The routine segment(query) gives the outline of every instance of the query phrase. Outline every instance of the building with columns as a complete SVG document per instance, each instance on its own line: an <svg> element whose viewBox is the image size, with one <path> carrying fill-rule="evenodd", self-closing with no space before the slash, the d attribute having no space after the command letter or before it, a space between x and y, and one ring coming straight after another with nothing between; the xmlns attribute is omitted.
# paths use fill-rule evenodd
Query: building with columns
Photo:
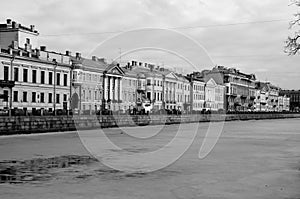
<svg viewBox="0 0 300 199"><path fill-rule="evenodd" d="M176 110L180 107L181 109L181 100L182 99L178 98L178 84L180 84L177 77L175 73L169 70L162 68L160 70L161 74L163 74L163 90L164 96L165 108L171 110L176 109Z"/></svg>
<svg viewBox="0 0 300 199"><path fill-rule="evenodd" d="M221 85L219 85L215 82L213 78L210 78L207 82L206 80L205 89L205 108L209 110L215 111L224 110L224 94L225 86Z"/></svg>
<svg viewBox="0 0 300 199"><path fill-rule="evenodd" d="M124 74L123 70L115 63L109 64L102 58L101 59L95 56L92 57L92 59L83 58L79 53L76 53L76 56L72 57L72 83L71 92L72 98L71 105L72 109L78 110L81 112L91 112L99 110L104 109L115 111L121 110L122 96L122 78Z"/></svg>

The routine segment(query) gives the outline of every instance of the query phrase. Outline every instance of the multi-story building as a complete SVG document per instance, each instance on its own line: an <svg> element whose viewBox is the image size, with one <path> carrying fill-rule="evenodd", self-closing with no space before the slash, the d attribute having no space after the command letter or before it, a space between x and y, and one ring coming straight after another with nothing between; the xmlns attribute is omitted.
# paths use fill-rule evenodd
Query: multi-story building
<svg viewBox="0 0 300 199"><path fill-rule="evenodd" d="M285 95L280 95L278 98L278 110L279 112L288 111L290 110L290 99Z"/></svg>
<svg viewBox="0 0 300 199"><path fill-rule="evenodd" d="M226 96L224 101L226 110L231 111L245 111L254 109L254 103L256 90L255 85L256 78L254 74L247 74L243 73L236 69L232 68L227 68L223 66L215 66L211 71L207 71L202 75L206 78L213 78L216 83L222 85L226 85Z"/></svg>
<svg viewBox="0 0 300 199"><path fill-rule="evenodd" d="M143 86L141 84L141 79L145 79L145 77L142 73L138 73L136 70L132 70L132 68L128 67L124 67L123 71L125 73L122 80L122 100L123 98L122 109L124 113L127 109L132 110L137 106L138 103L142 103L142 96L138 94L139 89L145 91L145 82Z"/></svg>
<svg viewBox="0 0 300 199"><path fill-rule="evenodd" d="M39 109L42 113L46 111L51 112L58 109L69 109L70 89L70 76L71 72L70 57L64 54L47 51L45 45L39 49L32 47L37 47L37 42L38 32L34 29L34 25L28 28L10 20L7 20L7 24L0 24L0 42L1 46L0 51L0 95L9 97L1 100L0 101L0 109L5 109L9 110L14 109L22 109L26 112L33 112Z"/></svg>
<svg viewBox="0 0 300 199"><path fill-rule="evenodd" d="M256 90L255 109L257 111L280 111L280 109L279 105L280 105L278 97L279 97L279 92L280 88L271 84L272 83L266 82L256 82L256 86L257 92Z"/></svg>
<svg viewBox="0 0 300 199"><path fill-rule="evenodd" d="M300 111L300 90L281 90L280 93L281 96L287 96L285 97L289 98L290 108L291 111Z"/></svg>
<svg viewBox="0 0 300 199"><path fill-rule="evenodd" d="M167 69L156 66L152 64L132 61L132 63L128 63L125 68L125 74L124 79L128 79L128 85L126 86L123 87L123 92L130 91L133 95L134 89L137 97L137 102L136 104L146 100L152 103L153 107L153 111L164 109L172 110L174 109L184 111L190 110L190 83L186 77L182 75L175 73ZM133 84L129 85L131 81L138 81L135 87L133 82ZM130 106L134 106L135 102L132 101ZM128 107L126 105L126 110Z"/></svg>
<svg viewBox="0 0 300 199"><path fill-rule="evenodd" d="M219 85L215 82L213 78L210 78L207 82L206 80L205 89L205 108L211 110L215 111L224 110L224 87L226 86L220 85Z"/></svg>
<svg viewBox="0 0 300 199"><path fill-rule="evenodd" d="M122 78L124 74L123 70L119 67L117 63L107 64L104 59L93 56L92 59L83 58L78 52L75 57L72 57L73 72L72 77L72 86L71 90L72 94L72 109L77 109L82 112L87 111L96 111L101 109L106 109L114 111L122 110Z"/></svg>
<svg viewBox="0 0 300 199"><path fill-rule="evenodd" d="M255 111L267 111L268 109L268 91L266 85L265 87L265 83L259 82L255 83L257 84L256 88L257 88L256 92L256 96L254 104L255 104Z"/></svg>
<svg viewBox="0 0 300 199"><path fill-rule="evenodd" d="M131 77L135 76L134 81L135 79L135 85L132 91L135 90L135 102L140 105L142 102L146 101L152 104L153 110L154 111L158 110L163 109L164 103L164 98L163 93L164 87L163 83L164 79L164 75L152 64L144 63L144 64L140 62L132 61L132 63L128 63L125 67L128 75L132 74Z"/></svg>
<svg viewBox="0 0 300 199"><path fill-rule="evenodd" d="M179 110L186 112L188 112L191 110L190 97L190 83L186 77L180 74L176 74L177 80L176 98L176 104Z"/></svg>
<svg viewBox="0 0 300 199"><path fill-rule="evenodd" d="M300 109L300 91L280 91L280 88L269 83L257 82L254 74L245 74L236 69L217 66L210 70L205 70L201 72L195 72L186 76L175 73L165 68L146 63L133 61L123 68L114 62L109 64L102 58L94 56L90 59L84 58L78 53L74 56L67 50L65 54L48 51L45 46L38 47L38 32L33 25L26 27L9 19L4 24L0 24L0 109L4 110L21 109L31 112L38 110L52 112L59 109L70 109L89 112L106 109L114 111L133 109L144 102L151 103L154 111L163 109L187 111L218 110L223 109L231 111L246 111L250 110L265 111L285 111L289 109L296 111Z"/></svg>
<svg viewBox="0 0 300 199"><path fill-rule="evenodd" d="M205 109L205 82L203 78L198 75L199 74L195 72L186 76L189 79L190 83L190 95L192 107L192 111L203 111L201 110Z"/></svg>
<svg viewBox="0 0 300 199"><path fill-rule="evenodd" d="M162 68L161 67L160 71L163 76L163 81L161 82L163 85L164 100L165 104L165 108L170 110L177 109L180 107L181 102L176 100L177 98L178 93L177 88L179 83L177 77L175 73L169 70Z"/></svg>

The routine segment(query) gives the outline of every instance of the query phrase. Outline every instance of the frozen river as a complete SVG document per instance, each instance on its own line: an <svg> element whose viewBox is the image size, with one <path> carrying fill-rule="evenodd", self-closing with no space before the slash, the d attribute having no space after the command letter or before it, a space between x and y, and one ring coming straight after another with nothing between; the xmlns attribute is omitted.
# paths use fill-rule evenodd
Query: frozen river
<svg viewBox="0 0 300 199"><path fill-rule="evenodd" d="M153 172L131 173L113 170L97 162L61 168L53 168L46 172L50 176L46 180L17 183L0 183L0 199L17 199L21 198L36 199L50 198L77 199L107 199L126 198L130 199L151 198L155 199L162 198L172 198L187 199L198 198L202 199L210 198L217 199L221 198L236 199L247 198L300 199L300 119L287 119L282 120L238 121L225 123L219 140L209 155L203 159L198 158L199 150L210 123L190 124L163 126L130 127L119 129L106 129L110 139L120 147L135 153L140 153L157 150L166 145L179 130L184 132L179 138L184 144L191 132L197 128L197 134L191 146L178 160L164 168ZM0 137L0 160L25 160L74 155L83 156L90 155L82 143L76 131L50 134ZM93 130L83 132L89 135L91 140L96 140ZM154 134L160 130L160 134ZM145 138L149 135L154 137ZM161 161L166 160L163 156ZM130 132L130 136L125 134ZM132 137L142 137L138 139Z"/></svg>

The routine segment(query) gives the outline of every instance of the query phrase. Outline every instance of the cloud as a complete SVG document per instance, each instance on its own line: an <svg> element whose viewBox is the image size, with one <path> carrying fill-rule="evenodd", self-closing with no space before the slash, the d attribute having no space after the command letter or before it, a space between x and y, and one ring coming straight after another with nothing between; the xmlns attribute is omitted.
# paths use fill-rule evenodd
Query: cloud
<svg viewBox="0 0 300 199"><path fill-rule="evenodd" d="M1 3L0 19L4 22L6 18L11 18L25 25L35 24L41 34L40 45L47 45L51 49L64 52L65 50L78 51L87 56L98 44L112 35L107 32L147 27L189 27L224 24L230 23L292 18L295 8L288 5L290 1L270 0L225 0L221 1L211 0L191 0L187 1L177 0L92 0L88 1L74 0L67 1L51 0L46 1L32 0L23 1L19 0L10 0ZM177 29L183 33L193 38L205 47L215 63L239 68L250 73L256 72L261 79L269 79L286 88L296 88L298 84L300 72L298 68L299 57L288 57L283 54L284 39L290 34L288 27L288 21L281 21L272 23L248 24L233 26L224 26L205 28ZM163 43L170 47L176 46L176 38L167 38L156 32L156 41L152 44ZM193 47L183 44L179 50L185 50L190 57L199 57ZM175 63L174 57L165 55L153 56L153 60L159 56L166 65ZM118 45L107 46L107 50L118 52ZM142 59L152 56L140 55ZM81 34L83 33L103 33L101 34ZM199 68L212 68L207 65ZM57 34L59 36L48 36Z"/></svg>

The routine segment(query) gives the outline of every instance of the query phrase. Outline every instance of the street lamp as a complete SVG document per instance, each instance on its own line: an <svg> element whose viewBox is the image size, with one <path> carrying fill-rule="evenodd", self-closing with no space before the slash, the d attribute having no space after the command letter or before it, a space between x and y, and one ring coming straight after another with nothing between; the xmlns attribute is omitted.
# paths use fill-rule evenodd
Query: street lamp
<svg viewBox="0 0 300 199"><path fill-rule="evenodd" d="M10 86L10 95L9 110L9 116L12 116L12 103L13 99L12 101L13 95L12 86ZM15 55L13 54L11 59L10 62L10 70L11 68L10 75L10 80L13 81L14 81L13 78L13 71L14 73L13 66L13 62L15 58Z"/></svg>
<svg viewBox="0 0 300 199"><path fill-rule="evenodd" d="M54 79L53 94L53 103L54 117L56 114L56 69L58 65L58 61L57 63L56 59L53 59L54 65L55 63L54 68Z"/></svg>

